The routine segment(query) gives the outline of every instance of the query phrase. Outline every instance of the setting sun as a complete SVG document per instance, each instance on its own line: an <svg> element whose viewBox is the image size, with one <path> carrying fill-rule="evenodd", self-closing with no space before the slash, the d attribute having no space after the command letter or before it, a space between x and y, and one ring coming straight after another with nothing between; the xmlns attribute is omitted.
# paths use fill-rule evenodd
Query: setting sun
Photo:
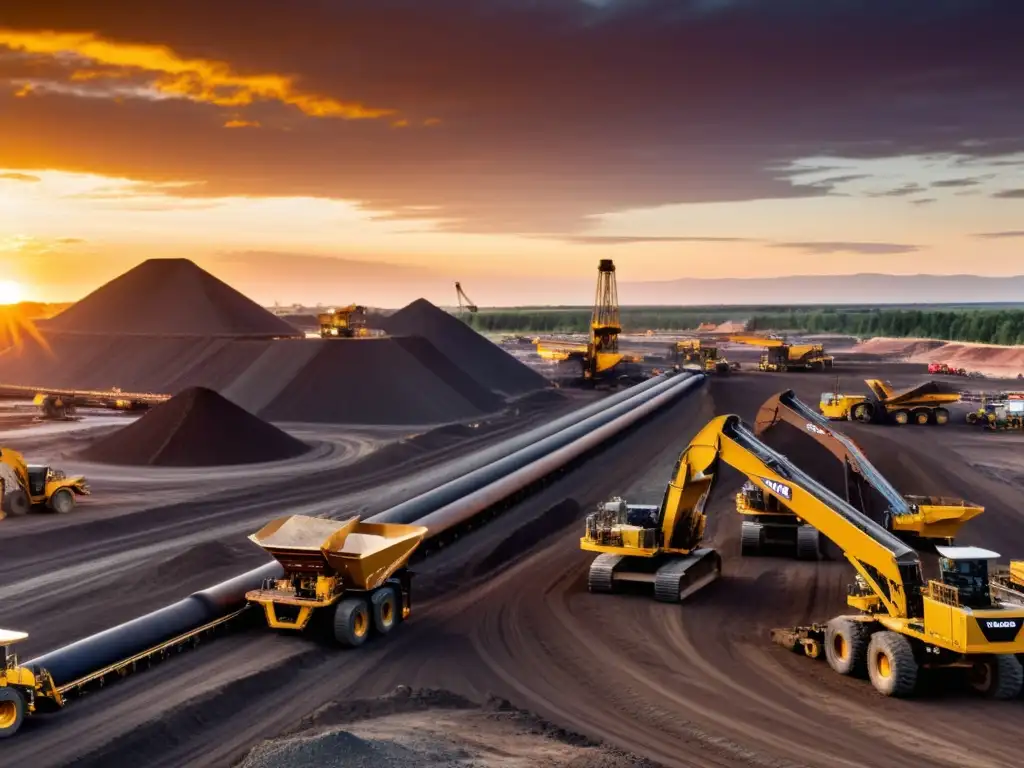
<svg viewBox="0 0 1024 768"><path fill-rule="evenodd" d="M22 301L24 293L21 285L15 282L11 281L0 280L0 305L7 305L16 304Z"/></svg>

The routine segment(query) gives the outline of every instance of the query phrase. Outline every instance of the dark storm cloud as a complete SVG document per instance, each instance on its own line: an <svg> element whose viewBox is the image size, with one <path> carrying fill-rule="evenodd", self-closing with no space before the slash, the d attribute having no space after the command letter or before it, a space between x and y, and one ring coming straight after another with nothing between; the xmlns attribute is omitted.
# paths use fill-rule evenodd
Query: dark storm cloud
<svg viewBox="0 0 1024 768"><path fill-rule="evenodd" d="M13 87L0 95L0 166L90 170L148 179L198 179L208 182L190 194L318 194L362 201L370 209L437 205L453 230L579 233L588 214L675 203L829 195L830 185L795 182L779 169L799 158L830 155L869 159L913 153L956 153L987 158L1024 150L1024 48L1019 41L1024 5L1016 0L850 2L651 0L585 3L575 0L524 3L511 0L331 0L284 5L274 0L157 0L143 4L114 0L105 3L8 3L0 12L0 25L20 29L90 30L109 40L167 44L178 56L225 62L243 76L273 73L291 75L302 92L398 111L407 127L386 120L344 121L309 116L287 100L258 103L238 110L176 100L82 98L39 90L15 100ZM259 122L260 130L224 130L230 119ZM17 63L7 61L1 71L10 78Z"/></svg>
<svg viewBox="0 0 1024 768"><path fill-rule="evenodd" d="M892 243L858 242L812 242L799 242L775 243L770 247L798 250L815 255L827 255L843 253L850 253L868 255L904 254L920 251L920 246L916 245Z"/></svg>
<svg viewBox="0 0 1024 768"><path fill-rule="evenodd" d="M1020 188L1016 189L1003 190L995 193L992 196L996 198L1005 199L1024 199L1024 188Z"/></svg>

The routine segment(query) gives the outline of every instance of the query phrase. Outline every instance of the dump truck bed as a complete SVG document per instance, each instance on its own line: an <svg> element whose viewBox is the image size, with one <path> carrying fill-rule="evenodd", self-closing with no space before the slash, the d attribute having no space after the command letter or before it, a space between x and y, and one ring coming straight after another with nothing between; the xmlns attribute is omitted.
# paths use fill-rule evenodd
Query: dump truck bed
<svg viewBox="0 0 1024 768"><path fill-rule="evenodd" d="M915 404L924 405L938 405L954 403L960 401L960 395L939 383L931 381L900 391L894 391L885 383L878 380L867 380L867 384L877 398L888 406L902 405L907 406Z"/></svg>
<svg viewBox="0 0 1024 768"><path fill-rule="evenodd" d="M356 516L341 521L296 515L275 519L249 538L280 562L286 573L338 573L352 588L372 590L404 565L427 533L426 527L409 525L364 523Z"/></svg>

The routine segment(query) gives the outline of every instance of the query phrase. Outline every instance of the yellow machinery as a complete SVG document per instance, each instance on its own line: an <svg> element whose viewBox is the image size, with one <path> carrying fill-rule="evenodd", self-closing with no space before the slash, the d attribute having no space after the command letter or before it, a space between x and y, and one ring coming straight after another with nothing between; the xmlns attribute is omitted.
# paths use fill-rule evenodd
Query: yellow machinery
<svg viewBox="0 0 1024 768"><path fill-rule="evenodd" d="M90 494L86 479L81 476L67 477L63 471L48 466L27 464L19 452L3 447L0 451L0 519L8 515L24 515L34 508L46 508L61 515L72 511L76 502L76 497Z"/></svg>
<svg viewBox="0 0 1024 768"><path fill-rule="evenodd" d="M321 338L348 338L369 336L370 334L367 324L366 308L358 305L350 305L339 309L332 309L327 312L318 315Z"/></svg>
<svg viewBox="0 0 1024 768"><path fill-rule="evenodd" d="M871 463L858 445L848 436L832 429L828 421L796 397L791 389L770 397L761 407L755 421L755 432L759 437L779 423L786 422L802 433L808 435L844 464L847 500L869 517L882 523L885 528L909 539L912 544L921 539L952 544L962 525L983 513L984 507L961 499L932 496L902 495ZM758 519L743 523L744 554L748 548L756 550ZM812 536L817 543L817 535L806 531L805 554L809 556ZM885 507L877 509L873 489L884 502ZM738 511L745 515L752 515L749 508L741 508L738 502ZM756 504L752 514L757 515Z"/></svg>
<svg viewBox="0 0 1024 768"><path fill-rule="evenodd" d="M997 554L976 548L939 547L939 579L925 581L917 552L764 444L736 415L717 417L707 424L681 454L660 507L632 507L618 500L588 517L581 548L600 553L590 567L590 591L612 592L619 582L653 582L658 600L679 600L716 576L721 562L715 550L700 547L706 521L704 510L724 462L836 544L856 571L856 584L848 591L848 605L858 613L836 617L826 624L772 631L773 641L812 657L824 656L839 674L869 676L876 689L892 697L912 694L920 667L970 667L973 688L992 698L1014 698L1021 692L1024 671L1014 655L1024 653L1024 607L1010 607L991 599L987 565Z"/></svg>
<svg viewBox="0 0 1024 768"><path fill-rule="evenodd" d="M950 420L948 406L960 402L960 394L945 391L940 384L930 381L912 388L897 392L886 382L870 378L866 383L872 395L850 395L840 393L837 386L833 392L822 394L819 406L822 415L831 420L847 420L868 423L881 423L926 425L930 424L945 425Z"/></svg>
<svg viewBox="0 0 1024 768"><path fill-rule="evenodd" d="M727 374L733 369L728 360L723 357L717 347L702 344L699 339L677 340L670 349L670 359L676 363L687 363L699 365L704 372L711 373Z"/></svg>
<svg viewBox="0 0 1024 768"><path fill-rule="evenodd" d="M372 630L382 635L390 632L399 621L408 617L411 608L410 577L405 565L426 534L428 529L420 526L364 523L356 516L340 521L297 515L275 519L249 538L279 561L285 572L284 578L268 581L260 589L247 592L246 601L262 606L269 626L278 629L303 630L315 614L329 608L329 622L335 639L341 646L354 647L364 643Z"/></svg>
<svg viewBox="0 0 1024 768"><path fill-rule="evenodd" d="M141 411L169 400L169 395L125 393L118 388L114 388L108 391L97 391L49 390L36 392L32 402L40 411L40 418L47 420L73 420L79 407L98 408L121 411Z"/></svg>
<svg viewBox="0 0 1024 768"><path fill-rule="evenodd" d="M999 399L989 402L983 402L980 408L967 414L966 419L968 424L979 426L992 431L1024 431L1024 399L1012 396L1007 399Z"/></svg>
<svg viewBox="0 0 1024 768"><path fill-rule="evenodd" d="M792 345L781 339L764 336L739 334L726 337L730 342L763 347L758 367L760 371L777 372L785 372L806 370L819 371L832 368L834 358L826 353L822 345L808 344L798 344Z"/></svg>
<svg viewBox="0 0 1024 768"><path fill-rule="evenodd" d="M1024 561L1011 561L1009 568L995 572L990 579L990 587L994 596L1003 601L1019 605L1024 605Z"/></svg>

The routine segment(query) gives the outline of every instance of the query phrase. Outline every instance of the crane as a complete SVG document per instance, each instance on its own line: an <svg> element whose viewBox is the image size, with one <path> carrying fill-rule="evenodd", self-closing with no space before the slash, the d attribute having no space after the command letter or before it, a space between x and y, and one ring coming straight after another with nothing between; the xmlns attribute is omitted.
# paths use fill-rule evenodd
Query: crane
<svg viewBox="0 0 1024 768"><path fill-rule="evenodd" d="M590 338L583 361L585 379L590 380L597 378L601 374L612 370L622 362L624 357L618 350L618 337L621 332L620 308L618 301L615 265L611 259L601 259L598 268L598 278L590 327Z"/></svg>
<svg viewBox="0 0 1024 768"><path fill-rule="evenodd" d="M848 436L833 429L829 421L798 399L792 390L786 390L771 397L761 406L755 420L755 434L761 436L783 421L812 438L844 464L848 501L874 520L879 521L888 529L909 538L911 543L921 540L935 540L951 545L961 526L984 511L983 507L961 499L901 494L868 459L860 447ZM885 503L884 509L877 509L871 490L876 491ZM756 526L757 522L744 522L743 527ZM743 539L753 538L757 533L749 533Z"/></svg>
<svg viewBox="0 0 1024 768"><path fill-rule="evenodd" d="M478 313L478 308L466 294L461 286L460 282L456 281L455 286L459 308L460 315L464 315L465 313L474 314Z"/></svg>
<svg viewBox="0 0 1024 768"><path fill-rule="evenodd" d="M810 344L791 345L785 339L747 334L728 335L726 339L731 342L755 346L759 346L763 348L758 367L760 371L783 372L806 370L818 371L833 367L833 357L826 354L822 345Z"/></svg>
<svg viewBox="0 0 1024 768"><path fill-rule="evenodd" d="M977 547L939 547L939 579L925 581L921 561L913 548L813 479L781 454L764 444L737 415L714 417L682 451L660 506L632 506L618 498L587 517L581 549L599 553L591 565L588 583L591 592L612 592L619 582L653 583L656 600L678 602L715 578L722 568L716 550L701 546L707 518L705 510L723 463L735 469L837 545L855 570L855 583L848 592L847 603L857 613L838 616L824 624L772 630L772 641L819 659L824 654L833 670L843 675L868 675L877 690L889 696L908 696L914 689L920 667L971 667L973 687L982 694L1000 699L1017 697L1024 683L1024 670L1014 654L1024 653L1024 607L993 601L988 580L988 563L999 555Z"/></svg>

